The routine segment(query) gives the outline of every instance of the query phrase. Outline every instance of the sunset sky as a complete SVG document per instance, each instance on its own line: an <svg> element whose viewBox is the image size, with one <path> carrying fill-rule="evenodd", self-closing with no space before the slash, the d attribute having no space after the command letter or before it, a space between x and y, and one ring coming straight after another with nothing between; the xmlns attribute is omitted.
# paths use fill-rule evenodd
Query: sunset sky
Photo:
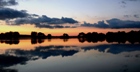
<svg viewBox="0 0 140 72"><path fill-rule="evenodd" d="M140 0L0 0L0 32L15 31L21 32L19 33L22 34L30 34L31 32L32 31L43 32L46 34L50 33L53 35L62 35L63 33L67 33L70 35L76 35L80 32L86 32L84 33L96 31L97 32L101 32L105 33L109 31L122 31L139 30L140 28Z"/></svg>

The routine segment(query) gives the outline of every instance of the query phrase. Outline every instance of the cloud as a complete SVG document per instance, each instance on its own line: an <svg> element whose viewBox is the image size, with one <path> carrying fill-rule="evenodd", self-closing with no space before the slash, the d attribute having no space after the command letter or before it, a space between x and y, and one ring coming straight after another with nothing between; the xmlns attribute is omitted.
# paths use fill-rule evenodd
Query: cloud
<svg viewBox="0 0 140 72"><path fill-rule="evenodd" d="M15 1L17 0L0 0L0 7L11 6L17 5L19 3Z"/></svg>
<svg viewBox="0 0 140 72"><path fill-rule="evenodd" d="M76 28L76 26L69 26L57 25L44 25L36 24L35 26L39 28L48 28L52 29L57 28Z"/></svg>
<svg viewBox="0 0 140 72"><path fill-rule="evenodd" d="M125 18L127 18L131 17L131 15L124 15Z"/></svg>
<svg viewBox="0 0 140 72"><path fill-rule="evenodd" d="M86 23L86 22L83 24L80 25L86 27L91 27L104 28L140 28L140 21L135 21L125 20L121 20L116 18L112 18L114 19L106 20L106 24L104 21L100 21L97 23L92 24L90 23Z"/></svg>
<svg viewBox="0 0 140 72"><path fill-rule="evenodd" d="M0 20L11 19L22 17L24 17L28 16L28 12L27 14L25 10L22 10L20 11L8 8L0 8Z"/></svg>
<svg viewBox="0 0 140 72"><path fill-rule="evenodd" d="M135 14L133 15L124 15L125 18L130 18L131 17L136 18L140 18L139 15L140 14Z"/></svg>
<svg viewBox="0 0 140 72"><path fill-rule="evenodd" d="M122 4L126 4L126 2L124 1L121 2Z"/></svg>
<svg viewBox="0 0 140 72"><path fill-rule="evenodd" d="M25 11L27 10L21 10L21 11L9 8L6 8L6 6L11 6L16 5L19 3L15 1L17 0L0 0L0 20L5 20L8 25L10 24L11 25L16 25L29 24L33 24L37 27L41 27L39 28L43 27L46 28L44 27L49 28L68 28L71 26L63 26L59 24L74 24L79 22L75 20L74 19L65 17L59 18L52 18L48 17L45 15L40 16L36 14L29 14ZM55 25L53 27L53 24L57 24ZM60 25L57 25L58 24Z"/></svg>
<svg viewBox="0 0 140 72"><path fill-rule="evenodd" d="M125 8L127 3L130 2L136 2L140 1L140 0L122 0L120 3L123 5L121 7Z"/></svg>
<svg viewBox="0 0 140 72"><path fill-rule="evenodd" d="M75 20L74 19L65 17L59 18L52 18L48 17L45 15L40 16L35 14L31 14L26 17L22 18L17 18L14 20L13 21L9 20L6 21L8 25L16 25L31 24L36 26L34 27L45 28L75 28L75 26L64 26L62 25L68 24L72 24L73 25L79 22Z"/></svg>
<svg viewBox="0 0 140 72"><path fill-rule="evenodd" d="M89 23L83 22L85 23L80 26L91 27L95 27L104 28L108 28L108 27L107 23L106 25L104 21L98 21L98 23L91 24Z"/></svg>
<svg viewBox="0 0 140 72"><path fill-rule="evenodd" d="M9 8L7 8L7 6L11 6L18 5L18 2L15 0L0 0L0 20L11 19L22 17L24 17L28 16L28 13L26 13L26 10L21 10L21 11Z"/></svg>
<svg viewBox="0 0 140 72"><path fill-rule="evenodd" d="M140 18L138 14L135 14L134 17L136 18Z"/></svg>
<svg viewBox="0 0 140 72"><path fill-rule="evenodd" d="M121 3L123 4L127 4L128 1L131 2L133 2L140 1L140 0L123 0Z"/></svg>
<svg viewBox="0 0 140 72"><path fill-rule="evenodd" d="M31 17L21 18L16 19L14 22L14 23L18 25L19 24L63 24L67 23L72 24L77 23L79 22L71 18L63 17L61 19L57 18L52 18L48 17L45 15L39 16L34 14L32 15L31 16ZM35 17L32 16L37 16Z"/></svg>

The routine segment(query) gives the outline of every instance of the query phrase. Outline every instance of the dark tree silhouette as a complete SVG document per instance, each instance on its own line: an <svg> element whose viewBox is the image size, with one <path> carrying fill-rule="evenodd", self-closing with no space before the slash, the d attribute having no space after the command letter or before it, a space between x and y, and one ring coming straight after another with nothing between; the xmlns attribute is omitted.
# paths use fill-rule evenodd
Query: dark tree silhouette
<svg viewBox="0 0 140 72"><path fill-rule="evenodd" d="M105 40L105 34L101 33L99 33L97 39L98 37L99 42L100 40L101 42Z"/></svg>
<svg viewBox="0 0 140 72"><path fill-rule="evenodd" d="M48 38L47 39L55 38L59 38L64 39L65 43L69 38L78 38L79 42L83 42L82 43L86 41L89 42L96 42L101 41L101 42L105 40L110 43L112 42L125 43L127 41L133 44L136 43L140 43L140 30L138 31L133 31L133 30L129 32L120 31L116 32L107 32L106 34L94 32L89 32L85 34L84 32L79 33L78 36L70 36L66 33L65 33L61 36L53 36L50 34L47 35L47 37L44 33L40 32L38 33L33 31L32 33L31 31L31 35L20 35L20 33L18 32L12 32L12 31L4 33L0 33L0 41L1 43L12 44L17 44L19 43L19 39L22 38L30 38L31 36L31 42L32 44L36 44L37 42L42 43L43 41L42 39Z"/></svg>
<svg viewBox="0 0 140 72"><path fill-rule="evenodd" d="M45 34L41 32L39 32L37 36L38 36L39 40L40 38L43 39L45 38Z"/></svg>
<svg viewBox="0 0 140 72"><path fill-rule="evenodd" d="M51 39L52 37L51 33L50 35L49 33L47 36L48 39Z"/></svg>
<svg viewBox="0 0 140 72"><path fill-rule="evenodd" d="M31 38L37 38L37 32L31 32Z"/></svg>
<svg viewBox="0 0 140 72"><path fill-rule="evenodd" d="M67 39L69 38L69 35L66 33L64 33L62 37L62 38Z"/></svg>
<svg viewBox="0 0 140 72"><path fill-rule="evenodd" d="M13 32L13 38L15 39L19 39L20 35L19 32Z"/></svg>
<svg viewBox="0 0 140 72"><path fill-rule="evenodd" d="M85 36L87 41L90 42L92 42L92 39L93 37L91 32L88 32Z"/></svg>
<svg viewBox="0 0 140 72"><path fill-rule="evenodd" d="M86 33L82 32L78 34L78 38L84 38L85 36L85 34Z"/></svg>

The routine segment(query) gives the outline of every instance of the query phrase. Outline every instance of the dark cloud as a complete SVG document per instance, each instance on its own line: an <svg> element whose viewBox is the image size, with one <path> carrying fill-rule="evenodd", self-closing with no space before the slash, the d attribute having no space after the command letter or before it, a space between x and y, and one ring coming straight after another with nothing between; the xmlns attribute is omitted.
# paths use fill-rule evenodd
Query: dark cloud
<svg viewBox="0 0 140 72"><path fill-rule="evenodd" d="M124 17L128 18L132 16L130 15L124 15Z"/></svg>
<svg viewBox="0 0 140 72"><path fill-rule="evenodd" d="M8 8L0 8L0 20L11 19L22 17L24 17L28 16L28 15L25 10L22 10L20 11Z"/></svg>
<svg viewBox="0 0 140 72"><path fill-rule="evenodd" d="M123 0L119 3L123 4L121 6L122 8L126 8L126 4L129 2L135 2L140 1L140 0Z"/></svg>
<svg viewBox="0 0 140 72"><path fill-rule="evenodd" d="M113 18L115 19L107 20L106 21L108 24L110 28L140 28L140 21L136 21L124 20L117 19Z"/></svg>
<svg viewBox="0 0 140 72"><path fill-rule="evenodd" d="M8 8L7 7L7 6L11 6L18 5L18 2L15 0L0 0L0 20L11 19L24 17L28 16L28 12L27 14L25 10L23 10L19 11L14 9Z"/></svg>
<svg viewBox="0 0 140 72"><path fill-rule="evenodd" d="M57 25L52 25L54 26L50 25L44 25L36 24L35 26L39 28L48 28L52 29L57 28L76 28L76 26L69 26Z"/></svg>
<svg viewBox="0 0 140 72"><path fill-rule="evenodd" d="M85 23L80 26L91 27L105 28L140 28L140 21L135 21L125 20L121 20L116 18L112 18L114 19L106 20L107 23L103 22L105 21L100 21L97 23L92 24L90 23Z"/></svg>
<svg viewBox="0 0 140 72"><path fill-rule="evenodd" d="M11 25L15 25L30 24L35 25L35 27L44 28L75 28L75 26L62 26L65 24L71 24L73 25L79 22L75 20L74 19L65 17L59 18L52 18L48 17L45 15L40 16L35 14L31 14L29 15L28 16L28 17L21 18L17 18L13 21L8 20L6 21L8 25L10 24Z"/></svg>
<svg viewBox="0 0 140 72"><path fill-rule="evenodd" d="M130 18L131 17L136 18L140 18L139 15L140 14L135 14L133 15L124 15L125 18Z"/></svg>
<svg viewBox="0 0 140 72"><path fill-rule="evenodd" d="M127 4L128 1L131 2L133 2L140 1L140 0L123 0L121 3L123 4Z"/></svg>
<svg viewBox="0 0 140 72"><path fill-rule="evenodd" d="M74 24L79 22L75 20L74 19L65 17L59 18L52 18L48 17L45 15L40 16L36 14L29 14L24 10L22 10L20 11L9 8L6 8L6 6L11 6L16 5L19 3L15 1L17 0L0 0L0 20L5 20L8 25L10 24L11 25L16 25L29 24L33 24L37 27L42 28L71 28L70 26L54 25L51 24L68 24L66 23L70 24Z"/></svg>
<svg viewBox="0 0 140 72"><path fill-rule="evenodd" d="M92 24L84 22L85 23L80 26L91 27L95 27L104 28L108 28L108 27L107 23L106 25L104 21L100 21L97 23Z"/></svg>
<svg viewBox="0 0 140 72"><path fill-rule="evenodd" d="M138 14L135 14L134 17L136 18L140 18Z"/></svg>
<svg viewBox="0 0 140 72"><path fill-rule="evenodd" d="M0 7L11 6L19 4L18 3L18 2L15 1L17 0L0 0Z"/></svg>
<svg viewBox="0 0 140 72"><path fill-rule="evenodd" d="M19 24L63 24L67 23L72 24L77 23L79 22L71 18L63 17L61 19L57 18L52 18L48 17L45 15L39 16L34 14L32 15L31 16L31 17L25 18L20 18L15 20L14 23L18 25ZM37 16L35 17L32 16Z"/></svg>
<svg viewBox="0 0 140 72"><path fill-rule="evenodd" d="M126 4L126 2L124 1L121 2L122 4Z"/></svg>

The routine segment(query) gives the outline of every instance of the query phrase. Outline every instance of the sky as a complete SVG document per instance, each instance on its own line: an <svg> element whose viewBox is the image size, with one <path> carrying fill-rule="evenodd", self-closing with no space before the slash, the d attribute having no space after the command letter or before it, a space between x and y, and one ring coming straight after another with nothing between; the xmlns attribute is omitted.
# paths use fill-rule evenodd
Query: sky
<svg viewBox="0 0 140 72"><path fill-rule="evenodd" d="M86 32L84 33L96 31L97 32L101 32L105 33L109 31L122 31L139 30L140 28L140 0L0 0L0 32L14 31L18 31L22 34L30 34L31 32L32 31L43 32L46 34L50 33L54 35L62 35L63 33L67 33L71 35L76 35L80 32Z"/></svg>

